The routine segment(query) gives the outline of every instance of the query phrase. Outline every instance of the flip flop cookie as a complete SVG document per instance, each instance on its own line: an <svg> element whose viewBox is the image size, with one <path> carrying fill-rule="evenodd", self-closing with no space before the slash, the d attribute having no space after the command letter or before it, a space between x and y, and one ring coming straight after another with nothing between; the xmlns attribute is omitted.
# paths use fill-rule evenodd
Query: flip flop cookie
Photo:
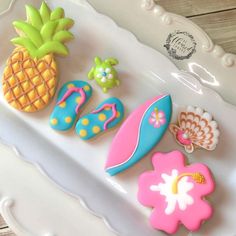
<svg viewBox="0 0 236 236"><path fill-rule="evenodd" d="M53 129L63 131L69 130L72 127L76 120L79 111L90 98L92 94L92 88L87 82L76 80L78 81L71 81L64 84L60 90L58 95L57 102L57 103L50 117L50 125Z"/></svg>
<svg viewBox="0 0 236 236"><path fill-rule="evenodd" d="M124 114L124 107L122 103L118 98L113 97L107 99L100 104L95 110L79 119L76 125L76 132L83 140L87 140L92 138L99 134L100 133L105 131L115 126L119 123L120 123L123 118Z"/></svg>

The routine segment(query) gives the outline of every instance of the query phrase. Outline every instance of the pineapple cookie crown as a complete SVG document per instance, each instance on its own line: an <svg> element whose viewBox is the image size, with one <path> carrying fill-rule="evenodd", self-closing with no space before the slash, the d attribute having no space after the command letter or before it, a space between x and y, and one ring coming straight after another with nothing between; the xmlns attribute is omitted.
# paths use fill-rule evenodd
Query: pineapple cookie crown
<svg viewBox="0 0 236 236"><path fill-rule="evenodd" d="M70 29L74 23L72 19L64 17L64 10L59 7L51 11L47 4L43 1L39 10L27 4L26 7L27 21L14 21L13 25L17 30L19 36L11 40L13 44L25 47L28 51L32 58L41 58L48 54L53 53L66 56L69 52L67 47L63 44L67 41L73 38L73 34L68 31L69 27Z"/></svg>

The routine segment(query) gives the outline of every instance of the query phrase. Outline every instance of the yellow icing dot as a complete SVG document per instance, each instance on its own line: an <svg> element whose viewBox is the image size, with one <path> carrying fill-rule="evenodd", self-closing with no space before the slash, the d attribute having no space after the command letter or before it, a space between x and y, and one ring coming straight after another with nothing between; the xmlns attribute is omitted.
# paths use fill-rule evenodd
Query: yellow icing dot
<svg viewBox="0 0 236 236"><path fill-rule="evenodd" d="M81 97L77 97L76 99L76 103L78 103L78 105L81 101Z"/></svg>
<svg viewBox="0 0 236 236"><path fill-rule="evenodd" d="M89 91L90 89L91 88L87 85L86 85L83 87L85 91Z"/></svg>
<svg viewBox="0 0 236 236"><path fill-rule="evenodd" d="M58 121L56 118L52 118L54 119L50 119L52 120L50 121L52 125L57 125Z"/></svg>
<svg viewBox="0 0 236 236"><path fill-rule="evenodd" d="M82 119L81 123L85 126L87 126L89 124L89 120L87 118L83 118L85 119Z"/></svg>
<svg viewBox="0 0 236 236"><path fill-rule="evenodd" d="M75 87L75 85L73 84L68 84L67 87L69 89L73 87Z"/></svg>
<svg viewBox="0 0 236 236"><path fill-rule="evenodd" d="M99 114L98 119L101 121L105 121L106 119L106 115L104 113L100 113L102 114Z"/></svg>
<svg viewBox="0 0 236 236"><path fill-rule="evenodd" d="M98 133L99 133L101 129L100 128L99 126L94 126L92 129L93 133L97 134Z"/></svg>
<svg viewBox="0 0 236 236"><path fill-rule="evenodd" d="M79 131L79 135L82 137L85 137L87 135L87 131L83 129Z"/></svg>
<svg viewBox="0 0 236 236"><path fill-rule="evenodd" d="M72 119L70 116L67 116L65 119L66 124L67 123L71 123Z"/></svg>
<svg viewBox="0 0 236 236"><path fill-rule="evenodd" d="M120 116L120 112L118 111L116 115L116 118L119 118Z"/></svg>
<svg viewBox="0 0 236 236"><path fill-rule="evenodd" d="M60 102L59 107L64 108L66 107L66 102L65 101L61 103Z"/></svg>

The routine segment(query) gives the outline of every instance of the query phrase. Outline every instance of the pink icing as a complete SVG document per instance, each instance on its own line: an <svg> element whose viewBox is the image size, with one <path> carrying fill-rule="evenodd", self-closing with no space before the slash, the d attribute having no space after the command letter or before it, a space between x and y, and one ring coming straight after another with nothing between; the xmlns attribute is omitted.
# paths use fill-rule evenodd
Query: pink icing
<svg viewBox="0 0 236 236"><path fill-rule="evenodd" d="M185 159L182 153L178 151L174 151L169 153L158 153L154 154L152 161L154 167L153 171L143 173L139 178L139 184L138 199L140 203L146 206L154 208L150 218L150 222L153 227L171 234L175 233L178 229L180 222L190 231L195 231L199 229L201 225L201 223L211 217L213 210L211 206L203 198L214 191L214 182L208 168L202 164L193 164L185 167ZM165 211L168 205L167 197L159 191L153 191L151 186L165 183L166 175L170 175L173 169L177 170L179 175L185 173L201 173L205 179L205 183L198 183L190 177L184 177L186 181L192 185L192 187L187 193L193 200L192 204L187 205L186 209L181 210L177 201L174 211L168 215ZM186 201L185 198L182 200Z"/></svg>
<svg viewBox="0 0 236 236"><path fill-rule="evenodd" d="M127 156L131 156L134 150L136 149L137 143L139 136L139 126L142 119L143 115L148 108L155 102L161 98L165 96L166 95L161 95L147 101L133 112L130 115L125 121L120 128L118 133L116 135L112 142L109 154L109 157L106 163L105 169L116 166L120 165L127 161ZM124 143L124 139L128 141ZM126 133L121 131L126 130Z"/></svg>
<svg viewBox="0 0 236 236"><path fill-rule="evenodd" d="M185 132L179 129L176 136L177 140L182 144L187 146L188 145L192 144L191 140L190 139L185 137L184 134L185 136Z"/></svg>
<svg viewBox="0 0 236 236"><path fill-rule="evenodd" d="M112 116L105 122L103 127L105 131L106 129L107 131L107 127L109 123L113 121L116 117L117 115L116 104L104 104L102 107L92 112L94 114L98 113L103 110L107 107L113 108L112 109Z"/></svg>
<svg viewBox="0 0 236 236"><path fill-rule="evenodd" d="M84 103L86 99L86 94L83 89L84 88L71 87L73 88L69 88L63 96L61 100L59 101L58 101L57 105L59 105L67 99L71 94L75 92L79 93L81 97L81 101L80 102L76 107L75 112L76 110L76 114L78 113L79 109Z"/></svg>

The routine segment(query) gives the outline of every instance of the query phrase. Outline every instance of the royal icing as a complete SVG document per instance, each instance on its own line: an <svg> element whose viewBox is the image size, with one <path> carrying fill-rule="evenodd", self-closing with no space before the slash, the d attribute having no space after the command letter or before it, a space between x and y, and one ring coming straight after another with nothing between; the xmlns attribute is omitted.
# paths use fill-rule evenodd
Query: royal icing
<svg viewBox="0 0 236 236"><path fill-rule="evenodd" d="M155 170L143 173L139 178L138 184L139 186L138 195L138 199L141 204L145 206L152 207L153 209L150 219L150 222L153 227L171 234L175 233L179 227L179 222L183 224L189 231L195 231L199 229L202 222L208 219L212 216L212 207L203 199L208 195L214 191L214 181L208 168L202 164L185 165L185 157L180 151L173 151L169 153L157 153L153 155L152 162Z"/></svg>
<svg viewBox="0 0 236 236"><path fill-rule="evenodd" d="M65 45L65 42L73 38L73 34L68 31L74 23L72 19L64 17L64 10L59 7L51 11L46 3L43 1L39 10L30 5L26 5L27 21L20 20L12 22L19 36L11 40L16 47L11 55L8 59L4 71L2 83L4 97L11 106L21 111L28 112L36 112L46 107L53 97L56 91L58 71L55 59L53 54L57 54L65 56L68 55L69 51Z"/></svg>
<svg viewBox="0 0 236 236"><path fill-rule="evenodd" d="M172 104L170 95L161 95L149 100L134 111L130 115L122 125L115 137L111 145L105 169L110 175L114 175L132 166L144 156L160 141L166 130L170 121L171 117L172 108Z"/></svg>
<svg viewBox="0 0 236 236"><path fill-rule="evenodd" d="M216 122L209 113L205 112L202 108L188 106L185 110L179 113L178 118L178 124L170 124L169 128L171 132L174 136L176 140L180 145L184 147L186 152L192 153L196 147L201 148L208 150L214 150L217 146L220 133Z"/></svg>
<svg viewBox="0 0 236 236"><path fill-rule="evenodd" d="M79 81L70 81L64 84L60 90L58 96L56 105L50 117L50 125L53 129L63 131L69 130L74 124L80 110L87 102L90 98L92 95L92 89L90 85L86 82L77 80Z"/></svg>
<svg viewBox="0 0 236 236"><path fill-rule="evenodd" d="M124 114L124 107L122 103L118 98L113 97L107 99L100 104L96 109L92 111L88 114L84 116L79 119L76 125L76 132L83 140L87 140L92 138L99 134L100 133L112 128L117 125L122 121Z"/></svg>
<svg viewBox="0 0 236 236"><path fill-rule="evenodd" d="M116 65L119 63L117 59L113 58L109 58L103 61L99 57L95 57L94 62L95 62L95 66L91 68L91 69L88 74L88 78L91 80L95 79L97 83L102 89L105 94L109 89L110 89L119 85L120 83L119 79L118 78L117 73L114 67Z"/></svg>

